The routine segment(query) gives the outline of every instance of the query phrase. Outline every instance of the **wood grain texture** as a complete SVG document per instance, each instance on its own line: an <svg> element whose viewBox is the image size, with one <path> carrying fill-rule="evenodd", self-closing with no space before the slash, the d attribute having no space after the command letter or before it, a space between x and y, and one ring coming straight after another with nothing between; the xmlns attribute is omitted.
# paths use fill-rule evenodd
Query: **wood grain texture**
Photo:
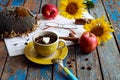
<svg viewBox="0 0 120 80"><path fill-rule="evenodd" d="M5 65L4 70L2 75L1 80L25 80L26 79L27 69L27 59L23 56L18 56L16 57L9 57L8 56L7 61Z"/></svg>
<svg viewBox="0 0 120 80"><path fill-rule="evenodd" d="M98 52L100 60L101 68L102 68L102 72L104 80L119 80L120 78L120 56L115 40L113 35L113 38L106 43L98 47ZM90 10L90 14L94 16L99 17L104 14L105 16L106 14L106 13L102 4L100 0L93 0L95 5L95 8L94 8ZM105 0L103 1L110 2L108 1L112 2L112 0ZM108 11L107 11L108 13L110 12ZM108 9L111 10L113 9ZM113 15L115 14L110 14ZM107 6L106 4L105 6Z"/></svg>
<svg viewBox="0 0 120 80"><path fill-rule="evenodd" d="M7 4L9 0L0 0L0 4L6 5Z"/></svg>
<svg viewBox="0 0 120 80"><path fill-rule="evenodd" d="M91 15L95 18L102 17L100 16L105 15L107 20L111 22L112 26L113 27L115 31L113 35L113 38L106 43L97 47L97 49L90 54L86 55L83 55L78 45L72 46L68 46L68 55L64 60L63 62L66 67L75 75L80 79L78 80L119 80L120 78L120 33L120 0L91 0L94 2L95 6L95 7L89 10ZM63 70L61 66L57 64L49 65L41 65L33 63L27 60L24 55L15 57L9 57L7 53L7 51L5 45L3 41L0 41L0 80L69 80L68 76L66 74ZM57 7L59 4L59 0L0 0L0 9L2 10L4 6L24 6L30 9L34 14L41 12L41 8L44 4L49 3L55 4Z"/></svg>
<svg viewBox="0 0 120 80"><path fill-rule="evenodd" d="M76 65L75 61L76 63L75 54L74 46L69 46L68 48L68 52L69 51L67 56L63 61L64 66L66 66L76 77ZM55 66L54 64L53 75L53 80L62 80L60 79L64 80L68 80L67 79L69 80L70 79L64 71L61 66L56 64Z"/></svg>
<svg viewBox="0 0 120 80"><path fill-rule="evenodd" d="M88 54L82 53L79 47L79 45L75 47L76 51L76 55L77 69L77 75L80 80L103 80L102 77L99 63L98 56L96 50L91 53Z"/></svg>
<svg viewBox="0 0 120 80"><path fill-rule="evenodd" d="M7 52L4 42L0 40L0 78L2 75L3 70L7 57Z"/></svg>
<svg viewBox="0 0 120 80"><path fill-rule="evenodd" d="M7 6L9 0L0 0L0 10L1 10Z"/></svg>
<svg viewBox="0 0 120 80"><path fill-rule="evenodd" d="M29 62L28 71L27 80L52 80L52 65L43 65L35 64L31 62Z"/></svg>
<svg viewBox="0 0 120 80"><path fill-rule="evenodd" d="M104 0L103 2L105 6L105 8L109 17L110 20L112 24L115 31L115 36L120 50L120 0Z"/></svg>
<svg viewBox="0 0 120 80"><path fill-rule="evenodd" d="M24 2L24 0L9 0L7 4L7 6L22 6Z"/></svg>
<svg viewBox="0 0 120 80"><path fill-rule="evenodd" d="M25 0L24 5L24 7L27 7L29 9L35 14L39 13L40 6L41 2L41 0Z"/></svg>

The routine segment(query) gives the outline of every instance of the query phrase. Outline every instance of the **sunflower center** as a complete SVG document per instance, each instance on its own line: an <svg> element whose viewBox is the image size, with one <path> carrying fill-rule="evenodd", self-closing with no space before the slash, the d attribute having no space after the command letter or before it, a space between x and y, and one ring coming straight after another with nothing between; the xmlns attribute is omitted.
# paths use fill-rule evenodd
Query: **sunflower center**
<svg viewBox="0 0 120 80"><path fill-rule="evenodd" d="M89 31L97 36L101 36L103 33L103 28L100 26L96 26L93 28L91 29L93 30Z"/></svg>
<svg viewBox="0 0 120 80"><path fill-rule="evenodd" d="M76 13L78 10L78 5L76 3L72 2L68 4L66 8L66 12L67 12L72 15Z"/></svg>

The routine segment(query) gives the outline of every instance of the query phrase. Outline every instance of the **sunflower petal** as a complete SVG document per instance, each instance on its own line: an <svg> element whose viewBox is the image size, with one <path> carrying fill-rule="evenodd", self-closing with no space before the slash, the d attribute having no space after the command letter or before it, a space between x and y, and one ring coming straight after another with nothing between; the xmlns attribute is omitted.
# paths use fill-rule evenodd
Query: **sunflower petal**
<svg viewBox="0 0 120 80"><path fill-rule="evenodd" d="M98 40L98 44L101 44L101 42L106 42L112 38L112 36L111 32L115 32L114 31L111 27L113 25L108 24L110 23L105 20L105 16L100 17L102 18L97 18L91 21L92 22L88 24L90 25L86 24L84 25L84 29L87 29L85 30L90 31L96 35Z"/></svg>
<svg viewBox="0 0 120 80"><path fill-rule="evenodd" d="M84 0L60 0L59 11L60 11L60 15L61 15L69 19L76 19L76 18L81 18L83 14L83 12L85 12L86 11L85 8L87 7L83 4ZM74 7L72 9L77 9L77 10L73 10L71 11L71 7ZM70 7L70 9L68 9L66 10L66 8L69 8ZM75 11L75 12L72 12L72 11ZM73 3L73 5L71 3ZM71 14L70 12L72 12ZM69 4L69 7L68 7ZM75 5L75 6L72 6ZM76 6L78 6L76 7ZM74 13L74 14L73 14Z"/></svg>

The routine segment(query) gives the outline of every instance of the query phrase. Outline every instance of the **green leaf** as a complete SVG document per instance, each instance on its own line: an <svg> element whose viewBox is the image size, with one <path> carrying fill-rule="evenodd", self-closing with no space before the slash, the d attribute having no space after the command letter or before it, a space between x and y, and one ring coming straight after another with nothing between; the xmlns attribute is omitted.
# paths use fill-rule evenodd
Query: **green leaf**
<svg viewBox="0 0 120 80"><path fill-rule="evenodd" d="M86 4L88 8L94 8L94 3L90 0L85 0L84 4Z"/></svg>

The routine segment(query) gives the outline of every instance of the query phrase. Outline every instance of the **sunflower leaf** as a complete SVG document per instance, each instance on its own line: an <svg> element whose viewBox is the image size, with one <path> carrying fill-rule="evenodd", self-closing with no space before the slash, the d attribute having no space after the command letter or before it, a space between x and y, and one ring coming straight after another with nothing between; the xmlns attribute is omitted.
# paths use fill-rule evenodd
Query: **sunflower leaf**
<svg viewBox="0 0 120 80"><path fill-rule="evenodd" d="M84 4L86 4L88 8L94 8L94 3L90 0L85 0Z"/></svg>

